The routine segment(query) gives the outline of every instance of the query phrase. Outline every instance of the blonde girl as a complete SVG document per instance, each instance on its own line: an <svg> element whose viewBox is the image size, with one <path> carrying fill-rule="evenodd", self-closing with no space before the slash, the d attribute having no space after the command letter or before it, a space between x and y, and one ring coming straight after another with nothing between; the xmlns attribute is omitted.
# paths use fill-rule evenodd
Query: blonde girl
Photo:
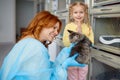
<svg viewBox="0 0 120 80"><path fill-rule="evenodd" d="M68 36L69 38L69 32L66 30L70 30L84 34L90 39L93 44L94 42L94 38L92 29L89 22L88 11L88 7L85 3L79 2L74 2L76 3L72 3L69 7L69 22L66 26L64 30L63 37L63 42L64 46L68 46L66 47L70 46L70 42ZM86 67L69 67L68 70L68 80L86 80L86 78L88 71L88 65L84 66Z"/></svg>
<svg viewBox="0 0 120 80"><path fill-rule="evenodd" d="M69 46L70 44L69 37L68 39L69 34L67 30L69 29L70 30L78 32L84 34L90 39L93 44L94 42L94 38L92 29L89 22L88 11L88 6L85 4L81 2L74 2L76 3L72 3L69 8L69 22L66 26L64 30L63 36L63 40L64 46Z"/></svg>

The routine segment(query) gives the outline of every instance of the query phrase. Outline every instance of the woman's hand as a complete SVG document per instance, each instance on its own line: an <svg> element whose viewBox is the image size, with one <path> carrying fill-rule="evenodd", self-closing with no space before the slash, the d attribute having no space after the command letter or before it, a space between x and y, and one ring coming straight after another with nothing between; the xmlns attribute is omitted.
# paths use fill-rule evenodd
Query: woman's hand
<svg viewBox="0 0 120 80"><path fill-rule="evenodd" d="M75 56L69 57L63 62L62 66L66 69L70 66L85 67L86 64L82 64L78 63L75 59L78 55L78 54L73 55Z"/></svg>

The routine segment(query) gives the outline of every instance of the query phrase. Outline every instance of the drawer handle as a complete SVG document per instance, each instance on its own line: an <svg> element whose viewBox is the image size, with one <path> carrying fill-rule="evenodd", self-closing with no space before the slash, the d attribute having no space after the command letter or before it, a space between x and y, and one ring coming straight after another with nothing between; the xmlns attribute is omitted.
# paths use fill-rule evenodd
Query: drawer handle
<svg viewBox="0 0 120 80"><path fill-rule="evenodd" d="M101 11L111 11L113 9L101 9Z"/></svg>
<svg viewBox="0 0 120 80"><path fill-rule="evenodd" d="M113 59L110 57L108 57L104 55L100 55L103 57L109 59Z"/></svg>

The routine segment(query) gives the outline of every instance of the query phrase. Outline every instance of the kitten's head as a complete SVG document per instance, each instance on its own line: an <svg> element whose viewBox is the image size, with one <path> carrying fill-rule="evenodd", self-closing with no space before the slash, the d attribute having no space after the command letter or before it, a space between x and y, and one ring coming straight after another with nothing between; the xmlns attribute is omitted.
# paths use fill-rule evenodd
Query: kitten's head
<svg viewBox="0 0 120 80"><path fill-rule="evenodd" d="M69 30L68 29L69 35L69 39L71 43L73 43L77 42L81 40L83 40L83 39L85 36L84 35L77 32L76 32Z"/></svg>

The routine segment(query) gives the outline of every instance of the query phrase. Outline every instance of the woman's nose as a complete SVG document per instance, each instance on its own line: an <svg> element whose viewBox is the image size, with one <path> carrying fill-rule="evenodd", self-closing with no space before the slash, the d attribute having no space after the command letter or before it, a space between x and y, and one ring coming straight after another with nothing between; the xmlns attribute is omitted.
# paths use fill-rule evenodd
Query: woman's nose
<svg viewBox="0 0 120 80"><path fill-rule="evenodd" d="M55 32L55 35L58 35L58 30L55 30L54 34Z"/></svg>

